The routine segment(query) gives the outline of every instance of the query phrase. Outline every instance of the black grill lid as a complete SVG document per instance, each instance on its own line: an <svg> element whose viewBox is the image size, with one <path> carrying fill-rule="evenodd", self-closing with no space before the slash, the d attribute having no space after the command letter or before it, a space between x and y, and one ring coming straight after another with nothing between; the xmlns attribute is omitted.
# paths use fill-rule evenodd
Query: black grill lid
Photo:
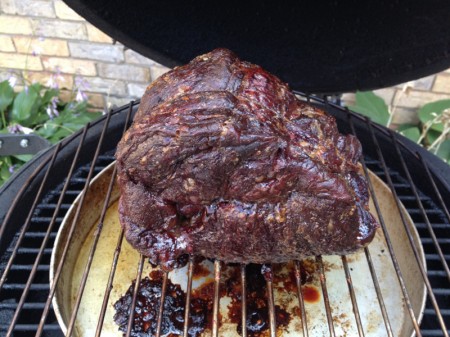
<svg viewBox="0 0 450 337"><path fill-rule="evenodd" d="M437 72L450 67L450 2L438 0L424 1L399 1L391 0L369 1L264 1L210 1L142 0L64 0L67 4L93 24L127 46L169 67L188 62L193 57L218 47L226 47L236 52L241 58L261 65L287 82L295 89L313 93L333 93L382 87L404 82Z"/></svg>

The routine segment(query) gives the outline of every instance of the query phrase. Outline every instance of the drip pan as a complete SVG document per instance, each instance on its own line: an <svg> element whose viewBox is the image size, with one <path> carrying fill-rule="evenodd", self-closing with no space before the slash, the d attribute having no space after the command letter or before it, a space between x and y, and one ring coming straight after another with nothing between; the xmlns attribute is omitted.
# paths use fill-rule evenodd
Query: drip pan
<svg viewBox="0 0 450 337"><path fill-rule="evenodd" d="M114 183L115 163L112 163L93 180L84 198L80 195L69 210L59 230L51 258L50 273L51 285L58 278L53 304L57 319L65 334L72 318L74 336L94 336L97 330L104 336L123 336L113 318L115 311L113 305L129 288L136 277L140 256L124 239L120 244L120 227L117 208L119 193L118 187ZM306 259L300 262L304 275L301 282L309 336L323 336L328 334L330 326L326 315L331 313L332 323L336 336L358 336L357 324L341 256L322 256L330 311L327 312L320 280L319 267L315 258ZM425 305L426 290L393 197L389 189L378 177L370 172L370 177L409 296L415 316L420 323ZM374 240L368 247L391 326L394 336L414 336L414 330L382 230L379 229ZM365 336L387 336L385 325L365 252L362 250L346 257L349 267L357 305ZM300 336L303 327L295 276L294 262L272 266L275 312L283 312L285 321L281 322L277 314L277 336ZM224 264L221 271L220 321L219 336L239 336L240 308L238 299L233 297L227 289L228 285L240 282L240 266ZM214 263L206 259L196 259L193 276L192 299L201 296L204 301L212 293L204 290L214 283ZM180 285L182 292L187 292L188 276L188 266L168 273L169 282ZM425 257L417 232L406 210L402 208L407 225L412 233L424 267ZM142 276L157 280L162 278L162 273L145 261ZM247 318L251 313L251 294L247 298ZM211 328L207 323L201 335L211 335ZM107 284L112 270L114 274L111 290ZM247 265L247 276L250 269L257 274L260 269ZM86 282L83 291L79 291L84 274ZM91 256L92 263L87 273L85 267ZM371 212L377 215L371 199ZM117 264L113 263L114 254L118 255ZM94 246L96 236L99 242ZM213 294L208 300L213 301ZM235 315L237 307L239 315Z"/></svg>

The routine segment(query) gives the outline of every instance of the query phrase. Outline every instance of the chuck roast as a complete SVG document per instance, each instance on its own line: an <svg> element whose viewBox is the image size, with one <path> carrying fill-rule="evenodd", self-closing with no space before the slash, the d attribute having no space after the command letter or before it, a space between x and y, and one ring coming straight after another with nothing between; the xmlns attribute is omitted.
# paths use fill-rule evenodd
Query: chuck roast
<svg viewBox="0 0 450 337"><path fill-rule="evenodd" d="M128 242L151 261L166 270L176 267L178 258L185 254L196 254L229 262L250 263L274 263L321 254L347 254L367 245L373 238L378 225L368 210L368 194L365 180L358 172L358 161L361 155L361 145L354 136L339 134L334 118L319 109L297 99L286 84L260 67L240 60L236 55L226 49L217 49L163 75L147 88L133 123L120 142L116 153L119 183L121 191L119 215Z"/></svg>

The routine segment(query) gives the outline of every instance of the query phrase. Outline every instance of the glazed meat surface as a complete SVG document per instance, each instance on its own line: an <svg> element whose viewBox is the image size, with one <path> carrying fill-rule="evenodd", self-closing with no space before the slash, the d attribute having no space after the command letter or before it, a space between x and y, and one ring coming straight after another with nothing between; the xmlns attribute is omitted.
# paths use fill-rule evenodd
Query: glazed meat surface
<svg viewBox="0 0 450 337"><path fill-rule="evenodd" d="M217 258L227 262L252 263L277 263L312 255L345 254L367 245L372 239L378 226L368 209L368 194L365 180L358 172L358 161L361 155L361 145L354 136L339 134L334 118L323 111L297 99L284 83L258 66L240 60L229 50L217 49L163 75L147 88L133 123L120 142L116 153L120 191L119 217L129 244L167 271L177 266L177 259L184 254L202 255L209 258Z"/></svg>

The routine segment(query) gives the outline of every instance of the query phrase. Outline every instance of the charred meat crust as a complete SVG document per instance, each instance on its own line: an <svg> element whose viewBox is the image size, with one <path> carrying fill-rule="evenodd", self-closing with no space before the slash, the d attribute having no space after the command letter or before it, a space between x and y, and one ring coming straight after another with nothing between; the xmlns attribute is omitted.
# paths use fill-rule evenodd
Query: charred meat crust
<svg viewBox="0 0 450 337"><path fill-rule="evenodd" d="M167 270L177 267L177 258L184 254L197 254L230 262L251 263L281 262L319 254L346 254L366 245L372 240L378 225L368 210L368 193L365 180L358 172L358 161L361 154L361 145L353 135L339 135L334 118L319 109L298 100L284 83L258 66L240 60L229 50L217 49L165 74L148 87L142 99L133 124L120 142L117 150L118 180L121 190L119 215L127 240L140 252Z"/></svg>

